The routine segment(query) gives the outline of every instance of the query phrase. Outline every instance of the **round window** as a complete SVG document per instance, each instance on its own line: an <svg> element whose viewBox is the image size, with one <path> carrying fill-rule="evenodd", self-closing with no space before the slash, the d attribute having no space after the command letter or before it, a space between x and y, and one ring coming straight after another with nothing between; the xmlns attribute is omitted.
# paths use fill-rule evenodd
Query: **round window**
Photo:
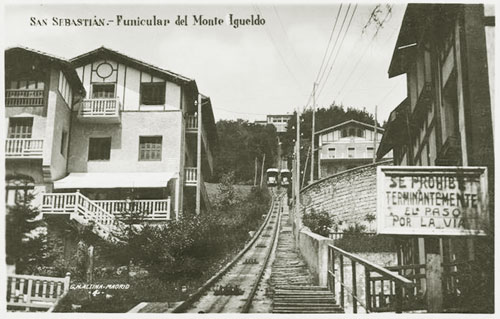
<svg viewBox="0 0 500 319"><path fill-rule="evenodd" d="M97 75L102 78L106 78L110 76L112 74L113 70L112 66L109 63L105 62L103 63L101 63L97 68Z"/></svg>

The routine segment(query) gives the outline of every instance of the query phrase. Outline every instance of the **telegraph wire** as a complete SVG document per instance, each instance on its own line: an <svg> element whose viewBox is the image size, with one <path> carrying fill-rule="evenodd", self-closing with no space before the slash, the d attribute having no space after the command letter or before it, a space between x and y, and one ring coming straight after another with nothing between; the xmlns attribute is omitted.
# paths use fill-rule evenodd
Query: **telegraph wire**
<svg viewBox="0 0 500 319"><path fill-rule="evenodd" d="M273 45L279 56L282 62L294 80L297 86L300 88L301 86L298 81L294 74L291 70L284 57L278 47L274 38L269 30L268 31L267 25L264 25L264 28ZM256 12L262 16L264 16L263 15L258 6L254 5L253 7Z"/></svg>
<svg viewBox="0 0 500 319"><path fill-rule="evenodd" d="M349 14L350 8L351 8L351 4L349 4L349 5L343 19L341 27L339 31L335 40L335 42L326 63L325 68L324 68L320 77L319 80L318 80L314 82L321 83L322 80L328 65L337 45L339 39L343 30L345 23L346 20Z"/></svg>
<svg viewBox="0 0 500 319"><path fill-rule="evenodd" d="M285 28L281 18L275 5L273 7L275 14L277 17L282 30L285 36L285 38L295 57L298 62L303 70L305 69L303 64L301 60L297 54L295 49L293 45L288 36L288 34Z"/></svg>
<svg viewBox="0 0 500 319"><path fill-rule="evenodd" d="M341 4L337 13L337 15L335 19L335 23L330 34L329 40L326 47L321 64L316 77L315 82L318 82L319 76L323 67L325 60L326 57L329 50L330 45L335 31L339 16L342 9L343 4ZM307 105L309 103L308 101Z"/></svg>
<svg viewBox="0 0 500 319"><path fill-rule="evenodd" d="M372 39L366 48L366 49L361 57L358 61L355 67L354 67L350 77L348 78L341 89L336 93L338 94L340 100L341 95L345 95L351 92L356 86L357 85L353 85L350 90L343 94L343 90L349 81L351 76L355 73L360 61L364 56L367 52L368 49L371 45L376 37L378 33L378 30L374 35ZM359 75L361 76L357 77L355 82L352 83L357 84L359 81L367 71L366 69L365 72ZM388 38L389 39L393 36L397 29L395 29Z"/></svg>
<svg viewBox="0 0 500 319"><path fill-rule="evenodd" d="M347 27L343 37L341 41L340 46L335 56L328 72L324 82L319 91L317 95L317 100L321 94L323 90L323 89L328 81L330 75L341 50L347 34L351 25L352 21L357 9L357 3L353 11Z"/></svg>

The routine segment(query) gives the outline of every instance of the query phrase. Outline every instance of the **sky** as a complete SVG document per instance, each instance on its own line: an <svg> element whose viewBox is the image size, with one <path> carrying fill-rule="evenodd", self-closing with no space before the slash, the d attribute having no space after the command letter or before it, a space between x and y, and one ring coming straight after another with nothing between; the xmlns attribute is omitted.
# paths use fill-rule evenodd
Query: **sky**
<svg viewBox="0 0 500 319"><path fill-rule="evenodd" d="M26 46L68 59L103 46L196 80L200 91L211 98L216 120L227 119L264 120L266 114L290 114L297 108L312 107L313 82L317 82L316 107L328 107L332 102L373 112L377 104L379 122L386 120L389 114L406 96L406 80L404 75L389 79L387 73L405 8L404 4L391 4L390 9L384 4L373 14L376 3L324 3L312 5L303 3L285 4L260 3L255 5L248 3L243 5L215 4L208 5L138 4L129 3L121 4L81 3L77 4L7 4L4 8L5 20L3 40L5 47ZM266 21L264 25L234 27L225 23L217 26L193 25L195 15L210 19L217 17L228 21L230 13L236 18L260 17ZM115 21L109 25L99 27L51 26L53 18L103 18ZM125 19L148 18L156 17L170 20L169 26L116 26L117 14ZM174 23L178 15L188 15L188 26L179 26ZM37 20L48 19L48 26L30 26L32 16Z"/></svg>

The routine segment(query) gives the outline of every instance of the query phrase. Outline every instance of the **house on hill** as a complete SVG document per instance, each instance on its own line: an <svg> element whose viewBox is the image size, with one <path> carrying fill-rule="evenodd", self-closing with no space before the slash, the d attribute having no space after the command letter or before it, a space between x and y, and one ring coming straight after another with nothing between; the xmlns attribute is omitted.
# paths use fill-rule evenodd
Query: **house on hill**
<svg viewBox="0 0 500 319"><path fill-rule="evenodd" d="M135 59L113 50L102 47L68 60L27 48L16 47L5 51L5 79L7 84L5 97L7 138L6 143L6 170L7 206L15 204L24 193L35 193L35 203L45 217L66 216L85 224L91 221L96 224L100 235L107 236L120 218L120 211L132 208L146 212L146 220L157 223L179 218L184 213L199 213L211 208L204 182L210 180L213 170L212 151L217 142L215 123L210 99L200 93L194 80Z"/></svg>
<svg viewBox="0 0 500 319"><path fill-rule="evenodd" d="M356 167L372 163L374 155L384 132L383 128L377 127L375 131L374 126L354 120L349 120L334 126L319 131L315 133L319 138L319 143L318 147L319 153L319 178L331 175ZM391 158L393 153L389 152L383 158Z"/></svg>

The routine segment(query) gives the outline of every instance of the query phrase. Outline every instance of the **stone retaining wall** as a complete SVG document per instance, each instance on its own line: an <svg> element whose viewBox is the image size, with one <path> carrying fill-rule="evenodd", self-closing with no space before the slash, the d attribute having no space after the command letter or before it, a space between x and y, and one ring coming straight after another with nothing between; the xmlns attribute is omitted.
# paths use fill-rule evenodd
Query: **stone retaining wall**
<svg viewBox="0 0 500 319"><path fill-rule="evenodd" d="M376 168L380 165L392 165L392 160L387 160L368 165L357 167L322 179L302 189L301 192L302 213L306 213L313 210L318 211L326 211L333 218L338 227L339 232L356 223L362 224L366 226L367 231L375 231L376 225L376 221L369 222L366 218L367 214L376 214Z"/></svg>

